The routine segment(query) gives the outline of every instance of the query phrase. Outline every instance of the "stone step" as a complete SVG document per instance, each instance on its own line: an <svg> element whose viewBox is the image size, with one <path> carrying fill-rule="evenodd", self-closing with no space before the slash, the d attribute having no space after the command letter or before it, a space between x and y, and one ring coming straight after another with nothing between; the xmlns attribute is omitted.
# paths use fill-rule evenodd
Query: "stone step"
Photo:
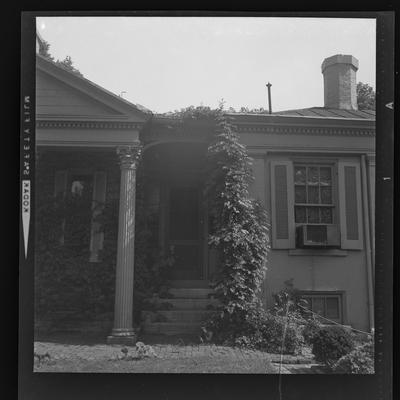
<svg viewBox="0 0 400 400"><path fill-rule="evenodd" d="M193 299L206 299L211 297L209 296L214 294L214 293L213 289L208 288L171 288L170 287L169 292L174 298Z"/></svg>
<svg viewBox="0 0 400 400"><path fill-rule="evenodd" d="M210 306L217 307L218 305L218 300L209 298L164 298L156 300L156 304L169 303L171 306L171 310L214 310Z"/></svg>
<svg viewBox="0 0 400 400"><path fill-rule="evenodd" d="M202 331L201 330L201 325L198 323L189 323L167 322L156 322L152 323L144 323L142 326L142 334L150 334L173 335L179 335L196 334L200 335Z"/></svg>
<svg viewBox="0 0 400 400"><path fill-rule="evenodd" d="M167 311L162 310L153 312L151 311L143 311L142 316L143 320L147 322L178 322L185 323L198 322L202 322L208 319L213 313L213 311L203 310L173 310Z"/></svg>
<svg viewBox="0 0 400 400"><path fill-rule="evenodd" d="M156 345L165 344L169 345L174 344L182 345L182 344L199 346L198 345L200 342L199 338L200 336L198 332L194 333L178 334L173 334L167 335L161 334L147 333L141 332L139 335L139 340L149 345Z"/></svg>
<svg viewBox="0 0 400 400"><path fill-rule="evenodd" d="M204 288L209 289L209 281L207 280L172 280L169 282L172 288Z"/></svg>

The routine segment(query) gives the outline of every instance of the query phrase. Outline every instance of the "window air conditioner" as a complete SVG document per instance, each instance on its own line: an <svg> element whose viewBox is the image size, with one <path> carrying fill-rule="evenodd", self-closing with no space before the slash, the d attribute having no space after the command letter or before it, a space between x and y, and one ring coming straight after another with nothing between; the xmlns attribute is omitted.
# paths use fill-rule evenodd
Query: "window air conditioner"
<svg viewBox="0 0 400 400"><path fill-rule="evenodd" d="M339 230L337 225L318 225L307 224L296 227L296 243L297 247L304 248L318 247L319 248L325 248L340 247L340 237Z"/></svg>

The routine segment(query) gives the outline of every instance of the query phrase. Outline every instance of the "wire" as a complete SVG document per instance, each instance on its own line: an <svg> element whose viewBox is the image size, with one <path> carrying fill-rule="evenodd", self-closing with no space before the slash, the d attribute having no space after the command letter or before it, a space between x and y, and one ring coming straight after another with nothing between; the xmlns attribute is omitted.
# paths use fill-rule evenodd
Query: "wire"
<svg viewBox="0 0 400 400"><path fill-rule="evenodd" d="M349 327L344 325L337 322L324 317L319 314L316 313L309 309L298 304L299 307L306 311L315 315L319 318L323 319L332 323L343 327L351 330L371 336L373 336L373 334L371 333L355 329L356 328Z"/></svg>
<svg viewBox="0 0 400 400"><path fill-rule="evenodd" d="M281 347L280 357L279 370L278 386L279 394L279 400L282 400L282 386L281 388L282 382L282 376L281 372L283 360L284 343L285 341L288 322L289 302L288 300L286 307L286 313L285 318L286 316L285 322L282 340Z"/></svg>
<svg viewBox="0 0 400 400"><path fill-rule="evenodd" d="M289 320L288 316L289 310L289 302L288 300L286 307L285 323L284 328L282 339L280 355L279 371L278 386L279 396L279 400L282 400L282 372L281 374L282 368L283 359L284 343L285 341L287 328ZM298 304L299 307L308 312L334 324L349 329L349 327L324 317L316 313L309 309ZM373 333L363 331L350 327L351 330L370 336L373 336Z"/></svg>

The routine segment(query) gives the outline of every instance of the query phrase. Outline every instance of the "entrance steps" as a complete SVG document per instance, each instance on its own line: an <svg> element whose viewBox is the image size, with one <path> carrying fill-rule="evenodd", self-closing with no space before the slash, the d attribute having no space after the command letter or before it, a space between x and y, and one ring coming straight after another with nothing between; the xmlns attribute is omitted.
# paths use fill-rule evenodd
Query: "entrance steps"
<svg viewBox="0 0 400 400"><path fill-rule="evenodd" d="M171 281L170 282L171 288L202 288L209 289L209 282L206 280L173 280Z"/></svg>
<svg viewBox="0 0 400 400"><path fill-rule="evenodd" d="M213 299L197 298L175 298L167 299L159 299L157 303L169 303L172 307L169 309L174 310L205 310L215 308L218 304L217 300Z"/></svg>
<svg viewBox="0 0 400 400"><path fill-rule="evenodd" d="M159 319L161 323L163 319L165 323L166 322L188 322L192 323L202 322L208 318L212 314L212 310L195 310L189 309L191 310L171 310L167 311L161 310L156 312ZM144 311L143 314L145 320L151 320L152 316L149 311Z"/></svg>
<svg viewBox="0 0 400 400"><path fill-rule="evenodd" d="M199 288L170 288L169 293L176 299L205 299L210 298L213 294L214 293L213 289Z"/></svg>
<svg viewBox="0 0 400 400"><path fill-rule="evenodd" d="M142 312L142 334L175 336L180 335L200 335L202 325L213 313L218 305L218 301L213 296L213 290L208 287L187 287L189 281L178 281L178 284L173 283L169 291L170 297L162 298L156 297L150 300L155 309Z"/></svg>

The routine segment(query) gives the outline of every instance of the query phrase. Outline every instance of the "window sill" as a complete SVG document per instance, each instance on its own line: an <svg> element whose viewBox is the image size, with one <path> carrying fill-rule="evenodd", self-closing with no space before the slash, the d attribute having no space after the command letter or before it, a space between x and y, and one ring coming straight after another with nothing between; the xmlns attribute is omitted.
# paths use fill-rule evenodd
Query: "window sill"
<svg viewBox="0 0 400 400"><path fill-rule="evenodd" d="M289 249L289 255L292 256L336 256L340 257L347 256L348 254L346 250L336 249Z"/></svg>

